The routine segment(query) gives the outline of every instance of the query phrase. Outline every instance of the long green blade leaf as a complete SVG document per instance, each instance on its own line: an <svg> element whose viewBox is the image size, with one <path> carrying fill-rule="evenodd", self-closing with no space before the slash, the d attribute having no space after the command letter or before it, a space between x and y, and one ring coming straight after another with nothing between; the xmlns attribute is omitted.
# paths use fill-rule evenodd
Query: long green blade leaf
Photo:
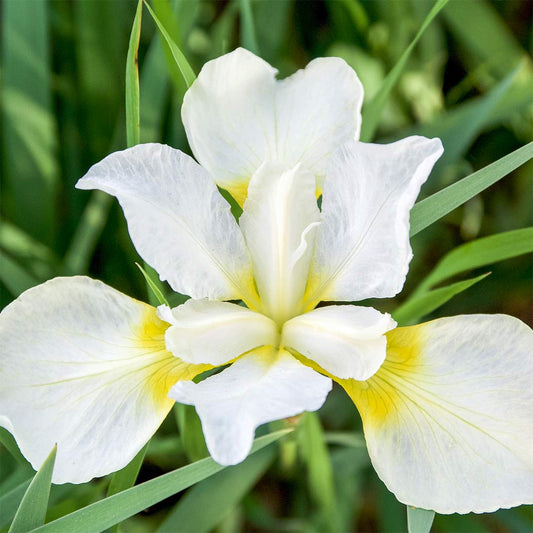
<svg viewBox="0 0 533 533"><path fill-rule="evenodd" d="M152 291L152 293L156 300L156 302L150 302L152 303L161 305L165 305L169 306L168 300L165 297L160 287L150 276L142 266L138 263L135 263L143 275L147 284L148 288Z"/></svg>
<svg viewBox="0 0 533 533"><path fill-rule="evenodd" d="M140 121L139 98L138 52L142 19L142 10L143 0L139 0L130 36L126 64L125 90L126 110L126 122L127 140L128 148L140 143Z"/></svg>
<svg viewBox="0 0 533 533"><path fill-rule="evenodd" d="M362 121L361 140L367 142L371 140L377 127L387 99L400 77L414 48L426 29L432 21L448 2L448 0L438 0L430 11L412 42L402 55L396 64L386 77L377 93L369 103L363 110L362 115Z"/></svg>
<svg viewBox="0 0 533 533"><path fill-rule="evenodd" d="M22 499L32 479L27 479L11 490L0 496L0 528L7 526L13 517L14 517Z"/></svg>
<svg viewBox="0 0 533 533"><path fill-rule="evenodd" d="M20 504L8 533L25 533L43 524L45 520L50 491L51 481L56 455L57 448L55 445L51 452L29 485Z"/></svg>
<svg viewBox="0 0 533 533"><path fill-rule="evenodd" d="M432 287L446 279L463 272L491 264L524 254L533 252L533 227L530 227L497 234L476 240L462 245L454 249L445 256L419 286L416 293L420 293L427 289Z"/></svg>
<svg viewBox="0 0 533 533"><path fill-rule="evenodd" d="M216 527L253 486L264 473L273 461L275 457L275 450L270 447L255 454L239 465L229 468L216 474L191 488L189 492L185 494L157 531L161 533L173 533L177 531L190 531L196 533L207 533Z"/></svg>
<svg viewBox="0 0 533 533"><path fill-rule="evenodd" d="M97 502L51 522L34 530L35 532L62 533L80 533L101 531L171 496L226 468L216 463L211 458L207 458L173 471ZM251 454L274 442L287 434L288 430L282 430L256 439Z"/></svg>
<svg viewBox="0 0 533 533"><path fill-rule="evenodd" d="M240 0L241 28L241 42L243 47L258 55L259 51L256 35L251 4L251 0Z"/></svg>
<svg viewBox="0 0 533 533"><path fill-rule="evenodd" d="M411 211L411 224L410 237L414 236L419 232L501 179L533 157L533 141L526 145L505 156L484 168L479 170L416 204Z"/></svg>
<svg viewBox="0 0 533 533"><path fill-rule="evenodd" d="M393 314L394 319L402 326L411 324L417 321L424 316L430 313L448 301L453 297L463 291L485 278L490 273L487 273L474 278L454 283L447 286L432 290L410 299L398 308Z"/></svg>
<svg viewBox="0 0 533 533"><path fill-rule="evenodd" d="M408 506L407 511L408 533L429 533L435 516L435 512Z"/></svg>
<svg viewBox="0 0 533 533"><path fill-rule="evenodd" d="M148 3L145 3L146 6L154 20L158 28L170 49L175 62L188 88L190 87L196 78L196 76L185 56L169 34L164 25L159 19Z"/></svg>

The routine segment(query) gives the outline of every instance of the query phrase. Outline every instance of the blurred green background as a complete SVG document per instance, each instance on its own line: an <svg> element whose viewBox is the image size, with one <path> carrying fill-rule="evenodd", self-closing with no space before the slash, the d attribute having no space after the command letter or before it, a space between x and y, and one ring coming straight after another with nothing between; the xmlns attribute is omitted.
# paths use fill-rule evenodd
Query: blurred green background
<svg viewBox="0 0 533 533"><path fill-rule="evenodd" d="M75 190L73 185L90 167L112 151L126 148L124 81L127 48L137 2L125 0L5 0L1 6L1 156L0 303L2 307L26 289L56 275L89 274L134 297L148 301L146 284L135 264L139 259L130 241L122 212L111 196ZM384 108L373 142L387 142L413 134L442 137L446 152L421 192L424 197L517 149L533 139L532 1L451 0L424 32ZM288 531L324 531L334 511L337 531L388 532L406 531L405 510L374 475L361 439L360 422L355 408L340 390L335 390L320 413L328 454L316 416L306 414L275 456L267 451L249 466L201 489L193 505L183 505L178 494L124 523L123 532L154 531L165 521L166 531ZM197 73L204 62L251 40L241 15L251 14L259 54L287 76L318 56L340 56L353 66L363 82L368 102L415 36L434 3L430 0L235 1L155 0L150 3ZM533 166L532 161L413 238L414 257L405 290L395 301L376 303L379 309L393 310L448 251L472 239L533 225ZM186 87L148 12L144 10L139 54L141 142L163 142L190 153L180 118L181 101ZM533 324L532 257L520 256L471 273L493 273L434 312L430 317L476 312L504 312ZM148 479L202 455L195 413L184 409L169 417L151 445L139 479ZM533 516L531 506L487 515L436 516L434 532L532 532ZM104 496L106 480L75 487L53 487L49 520ZM15 485L20 467L0 446L0 492ZM200 520L210 500L221 500L221 487L236 494L214 518Z"/></svg>

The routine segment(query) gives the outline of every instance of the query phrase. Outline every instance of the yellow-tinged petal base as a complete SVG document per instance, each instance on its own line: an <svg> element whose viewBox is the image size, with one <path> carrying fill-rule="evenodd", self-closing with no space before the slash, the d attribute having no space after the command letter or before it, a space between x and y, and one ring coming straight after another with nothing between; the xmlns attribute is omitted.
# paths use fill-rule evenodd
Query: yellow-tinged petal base
<svg viewBox="0 0 533 533"><path fill-rule="evenodd" d="M425 344L424 324L415 326L400 327L386 333L387 341L387 353L385 361L376 373L369 379L365 381L345 380L336 380L346 391L359 410L365 424L380 425L397 417L399 410L406 408L406 403L402 397L404 389L403 383L408 383L412 377L412 372L420 363L420 356ZM403 382L402 387L398 386L399 381Z"/></svg>
<svg viewBox="0 0 533 533"><path fill-rule="evenodd" d="M150 365L153 370L145 382L148 395L153 398L155 404L170 407L175 402L168 397L168 391L180 380L191 380L199 374L214 367L206 364L189 364L176 357L165 348L165 332L170 325L159 318L156 313L156 309L150 306L146 306L146 310L142 321L137 330L137 343L144 348L151 357Z"/></svg>

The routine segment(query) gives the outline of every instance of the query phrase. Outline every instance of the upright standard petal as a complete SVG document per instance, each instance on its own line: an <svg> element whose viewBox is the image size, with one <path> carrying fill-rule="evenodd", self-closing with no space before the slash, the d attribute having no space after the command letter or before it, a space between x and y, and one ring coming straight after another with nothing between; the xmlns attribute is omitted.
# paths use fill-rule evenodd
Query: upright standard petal
<svg viewBox="0 0 533 533"><path fill-rule="evenodd" d="M193 159L178 150L159 144L145 144L112 154L91 168L87 174L77 183L77 187L83 189L100 189L117 197L125 213L131 238L139 254L157 270L162 280L167 280L173 289L194 298L231 299L242 299L255 300L250 259L241 233L227 203L219 193L213 180Z"/></svg>
<svg viewBox="0 0 533 533"><path fill-rule="evenodd" d="M228 368L198 384L192 382L181 382L176 384L169 393L170 397L182 403L194 405L201 420L206 443L210 453L214 460L223 465L237 464L245 459L251 448L255 430L261 424L299 414L305 411L314 411L320 408L331 388L331 380L299 362L286 352L274 350L270 347L264 347L242 357Z"/></svg>
<svg viewBox="0 0 533 533"><path fill-rule="evenodd" d="M279 335L277 325L270 319L264 315L252 311L247 308L232 303L204 300L189 300L182 305L171 310L163 307L158 308L159 317L172 324L166 331L165 336L166 346L169 351L186 362L198 364L207 363L216 366L222 365L246 352L263 345L278 345Z"/></svg>
<svg viewBox="0 0 533 533"><path fill-rule="evenodd" d="M295 350L316 363L323 369L337 378L365 380L371 377L379 368L385 359L386 353L386 340L385 333L397 325L388 314L383 314L370 307L351 306L331 306L318 308L305 314L297 316L284 324L282 334L282 345Z"/></svg>
<svg viewBox="0 0 533 533"><path fill-rule="evenodd" d="M255 278L261 300L264 306L263 311L280 324L289 318L301 312L301 303L305 288L316 231L320 215L315 195L315 178L313 174L298 167L287 169L276 164L266 163L254 175L250 183L249 194L244 206L244 211L239 221L252 257Z"/></svg>
<svg viewBox="0 0 533 533"><path fill-rule="evenodd" d="M245 199L248 183L252 175L264 161L274 161L290 167L298 164L314 173L320 182L325 173L326 158L334 149L346 141L358 137L360 126L360 110L363 98L363 89L354 71L340 58L317 58L304 69L281 81L274 79L277 71L264 61L245 49L239 48L232 52L205 64L198 77L185 96L181 113L190 145L198 161L211 172L218 184L231 192L242 206Z"/></svg>
<svg viewBox="0 0 533 533"><path fill-rule="evenodd" d="M0 316L0 336L2 347L0 354L0 424L12 432L24 456L38 469L56 442L58 450L52 479L56 483L81 483L117 470L129 463L160 425L174 402L167 397L168 390L180 379L189 379L211 367L186 364L165 350L164 333L168 325L157 318L155 308L130 298L103 284L85 277L54 279L27 291L3 310Z"/></svg>
<svg viewBox="0 0 533 533"><path fill-rule="evenodd" d="M533 331L517 319L504 315L472 315L440 319L417 326L398 328L388 334L387 359L377 373L367 382L349 381L342 383L361 413L369 452L374 466L380 477L401 502L441 513L491 512L497 509L533 503L533 387Z"/></svg>
<svg viewBox="0 0 533 533"><path fill-rule="evenodd" d="M311 310L320 300L343 301L358 301L371 297L391 297L397 294L403 286L412 254L409 242L409 211L413 205L421 187L442 152L440 139L427 139L423 137L410 137L388 145L382 145L353 142L347 143L330 158L323 194L322 209L322 223L317 233L315 253L312 261L306 297L307 308Z"/></svg>

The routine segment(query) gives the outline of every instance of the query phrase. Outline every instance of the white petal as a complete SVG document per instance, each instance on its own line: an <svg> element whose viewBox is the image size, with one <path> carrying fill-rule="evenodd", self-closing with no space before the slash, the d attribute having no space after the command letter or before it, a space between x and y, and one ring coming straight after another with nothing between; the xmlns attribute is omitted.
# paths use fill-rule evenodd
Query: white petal
<svg viewBox="0 0 533 533"><path fill-rule="evenodd" d="M0 318L0 336L2 347L0 356L0 424L12 432L22 452L35 468L39 468L54 444L58 445L53 478L54 483L81 483L123 468L137 453L157 429L174 403L166 396L170 388L178 379L190 379L210 367L185 364L164 349L164 332L167 325L157 318L154 308L130 298L99 282L83 277L57 278L29 290L2 311Z"/></svg>
<svg viewBox="0 0 533 533"><path fill-rule="evenodd" d="M205 64L198 77L185 96L182 111L182 116L190 146L199 162L210 171L219 185L229 190L242 206L246 195L247 185L252 175L264 161L273 161L291 167L301 162L302 168L312 171L319 180L324 176L327 155L343 143L358 136L360 124L360 109L363 98L363 89L354 71L340 58L323 58L312 61L306 68L281 81L274 79L277 71L264 61L246 50L239 48L228 54Z"/></svg>
<svg viewBox="0 0 533 533"><path fill-rule="evenodd" d="M388 145L369 144L357 142L347 143L330 158L323 194L322 211L322 224L317 232L315 255L312 262L307 297L308 308L313 308L319 300L344 301L358 301L371 297L392 297L400 291L404 283L412 253L409 243L409 212L434 163L442 153L442 146L439 139L428 139L421 137L410 137Z"/></svg>
<svg viewBox="0 0 533 533"><path fill-rule="evenodd" d="M299 414L305 411L314 411L320 408L331 388L331 380L323 376L299 362L286 352L282 351L278 354L266 346L240 358L230 367L198 384L192 382L179 382L169 393L170 397L183 403L194 405L201 420L207 446L214 460L223 465L237 464L246 458L252 445L255 429L261 424Z"/></svg>
<svg viewBox="0 0 533 533"><path fill-rule="evenodd" d="M396 329L388 334L387 359L377 373L367 382L350 381L342 383L360 410L369 451L374 466L380 477L401 502L441 513L491 512L497 509L533 503L533 331L519 320L505 315L472 315L440 319L417 326Z"/></svg>
<svg viewBox="0 0 533 533"><path fill-rule="evenodd" d="M241 233L227 203L219 193L211 177L193 159L179 151L164 145L154 144L144 144L119 152L113 153L91 168L84 178L78 181L77 187L83 189L100 189L117 197L124 211L133 243L141 256L158 271L162 280L167 280L173 289L194 298L233 299L245 298L253 291L250 259Z"/></svg>
<svg viewBox="0 0 533 533"><path fill-rule="evenodd" d="M322 307L294 318L283 325L282 338L282 345L295 350L316 363L325 370L338 378L364 380L372 376L379 368L385 359L386 351L386 333L397 325L388 314L383 314L372 308L346 305Z"/></svg>
<svg viewBox="0 0 533 533"><path fill-rule="evenodd" d="M305 289L316 230L320 215L315 194L315 179L312 174L297 167L290 170L285 169L275 164L264 164L254 175L250 183L249 194L244 206L244 211L239 221L252 257L256 282L264 309L272 318L280 323L300 312L301 302Z"/></svg>
<svg viewBox="0 0 533 533"><path fill-rule="evenodd" d="M189 300L184 304L171 310L170 317L168 313L158 315L172 324L165 333L165 340L167 349L186 362L198 364L207 363L216 366L222 365L242 354L254 348L265 345L273 345L278 343L279 337L277 326L272 320L265 316L238 305L230 303L205 300Z"/></svg>

